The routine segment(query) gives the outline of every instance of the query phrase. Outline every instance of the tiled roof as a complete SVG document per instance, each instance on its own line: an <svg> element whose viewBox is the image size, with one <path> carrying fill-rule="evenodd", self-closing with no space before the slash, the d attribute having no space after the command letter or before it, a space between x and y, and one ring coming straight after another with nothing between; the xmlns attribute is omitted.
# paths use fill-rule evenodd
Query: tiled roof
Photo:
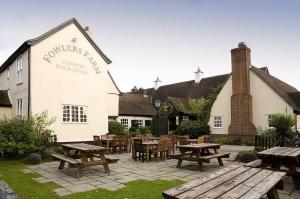
<svg viewBox="0 0 300 199"><path fill-rule="evenodd" d="M256 75L260 78L271 88L289 104L294 110L295 111L300 113L300 109L299 102L298 94L294 94L299 92L298 90L290 85L271 75L263 70L260 69L253 66L251 66L251 70L255 72Z"/></svg>
<svg viewBox="0 0 300 199"><path fill-rule="evenodd" d="M125 93L120 96L119 101L119 115L124 115L143 116L151 116L155 115L156 112L154 108L151 103L151 97L144 97L144 94L138 93L133 93L129 92L131 93Z"/></svg>

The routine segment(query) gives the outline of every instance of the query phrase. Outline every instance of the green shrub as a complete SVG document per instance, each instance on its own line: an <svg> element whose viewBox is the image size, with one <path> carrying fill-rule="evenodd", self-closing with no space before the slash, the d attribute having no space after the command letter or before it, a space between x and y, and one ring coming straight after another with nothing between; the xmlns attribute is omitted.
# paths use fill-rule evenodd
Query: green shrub
<svg viewBox="0 0 300 199"><path fill-rule="evenodd" d="M140 127L138 128L140 132L140 133L144 135L148 133L152 133L151 132L149 127Z"/></svg>
<svg viewBox="0 0 300 199"><path fill-rule="evenodd" d="M175 132L176 135L188 135L192 138L196 138L203 135L207 135L210 134L210 126L207 124L201 124L200 122L196 121L183 121L178 127Z"/></svg>
<svg viewBox="0 0 300 199"><path fill-rule="evenodd" d="M52 130L48 129L51 124L56 120L48 118L47 112L42 112L42 113L31 116L27 118L20 118L18 117L10 119L2 120L0 122L0 157L7 159L23 158L27 156L31 153L38 153L42 155L47 153L49 149L53 146L55 141L55 137Z"/></svg>
<svg viewBox="0 0 300 199"><path fill-rule="evenodd" d="M42 158L40 154L35 153L31 153L26 159L26 163L33 165L36 164L40 164L42 160Z"/></svg>
<svg viewBox="0 0 300 199"><path fill-rule="evenodd" d="M157 126L158 118L155 114L155 116L153 116L151 126L151 133L154 135L156 135L157 131Z"/></svg>
<svg viewBox="0 0 300 199"><path fill-rule="evenodd" d="M255 151L240 151L237 156L236 159L236 160L241 162L246 163L253 161L257 159L257 156Z"/></svg>
<svg viewBox="0 0 300 199"><path fill-rule="evenodd" d="M124 126L120 123L116 121L109 121L108 126L109 130L109 134L122 135L124 134Z"/></svg>

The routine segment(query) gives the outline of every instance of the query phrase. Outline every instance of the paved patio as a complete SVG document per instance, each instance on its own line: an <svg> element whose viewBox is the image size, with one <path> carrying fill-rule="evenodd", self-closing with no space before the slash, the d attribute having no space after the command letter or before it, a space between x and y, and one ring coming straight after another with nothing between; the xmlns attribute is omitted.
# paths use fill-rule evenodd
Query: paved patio
<svg viewBox="0 0 300 199"><path fill-rule="evenodd" d="M249 147L223 146L221 151L228 151L232 153L232 157L229 159L224 159L224 167L219 167L217 160L212 160L210 164L204 164L204 172L199 171L196 163L192 162L184 161L182 169L176 168L177 160L169 160L157 162L153 161L149 163L136 162L131 159L131 154L113 155L120 159L118 163L110 165L111 172L109 175L104 173L104 170L102 166L94 166L86 168L85 167L84 176L80 178L74 178L75 170L71 169L58 170L58 162L49 162L38 165L30 166L26 169L22 171L26 173L34 172L38 173L42 176L34 179L40 183L54 182L62 187L54 190L60 196L68 195L74 193L88 191L101 188L113 191L120 189L126 186L126 183L132 181L141 179L146 180L154 180L158 179L169 180L176 180L189 181L199 177L210 172L214 172L219 169L234 164L239 164L232 161L238 150L251 150L251 148ZM300 198L300 191L294 190L294 186L290 178L285 179L285 190L279 191L282 198L289 199L295 198Z"/></svg>

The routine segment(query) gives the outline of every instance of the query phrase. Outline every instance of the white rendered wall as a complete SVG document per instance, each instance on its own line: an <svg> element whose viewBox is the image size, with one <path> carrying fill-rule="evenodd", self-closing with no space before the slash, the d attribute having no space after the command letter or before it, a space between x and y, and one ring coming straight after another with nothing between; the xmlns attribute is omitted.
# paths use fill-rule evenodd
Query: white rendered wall
<svg viewBox="0 0 300 199"><path fill-rule="evenodd" d="M107 64L94 48L74 24L72 24L32 47L31 52L32 56L31 73L31 102L32 112L36 113L48 110L50 116L57 118L52 127L58 137L58 142L81 141L87 141L92 140L94 134L104 134L108 132L108 118L109 112L114 113L117 109L112 110L108 107L118 107L118 95L110 95L107 93L112 93L111 88L111 80L107 72ZM88 123L62 123L62 104L81 105L88 107ZM55 57L50 57L49 53L55 46L68 45L75 46L82 49L82 54L68 51L64 51L56 54ZM95 61L97 64L95 69L92 63ZM72 42L75 37L78 42Z"/></svg>
<svg viewBox="0 0 300 199"><path fill-rule="evenodd" d="M12 118L13 114L12 112L12 108L10 107L0 107L0 120L8 119Z"/></svg>
<svg viewBox="0 0 300 199"><path fill-rule="evenodd" d="M262 80L253 72L250 69L250 92L252 96L253 110L253 122L256 127L264 130L268 127L267 124L268 115L270 114L283 113L293 113L293 109L272 89Z"/></svg>
<svg viewBox="0 0 300 199"><path fill-rule="evenodd" d="M23 73L22 80L23 80L20 84L17 80L17 62L16 60L11 63L1 74L0 72L0 90L9 90L8 93L11 101L12 107L13 115L16 115L16 100L19 99L23 99L23 116L27 116L28 114L28 49L17 58L22 57L23 65ZM7 77L7 70L9 70L10 77L8 81Z"/></svg>
<svg viewBox="0 0 300 199"><path fill-rule="evenodd" d="M211 110L211 116L209 122L209 124L211 128L211 134L228 134L228 128L231 122L231 105L232 85L232 77L230 77L225 84L217 97L217 98L214 103ZM221 116L222 118L222 127L220 128L214 128L213 122L214 120L214 116Z"/></svg>

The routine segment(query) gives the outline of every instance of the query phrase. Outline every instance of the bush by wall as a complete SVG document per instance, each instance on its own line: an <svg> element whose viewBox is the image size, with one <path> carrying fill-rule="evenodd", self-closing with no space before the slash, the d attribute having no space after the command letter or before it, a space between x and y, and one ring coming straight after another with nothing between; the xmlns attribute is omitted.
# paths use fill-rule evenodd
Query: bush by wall
<svg viewBox="0 0 300 199"><path fill-rule="evenodd" d="M175 132L176 135L189 135L191 139L192 138L196 138L203 135L207 135L210 134L210 126L207 124L203 124L197 121L183 121L178 127Z"/></svg>
<svg viewBox="0 0 300 199"><path fill-rule="evenodd" d="M53 146L55 141L55 137L52 130L49 129L50 125L56 120L53 118L49 118L47 112L42 112L42 113L31 116L27 118L20 118L18 117L10 119L2 120L0 122L0 157L7 159L23 158L32 153L38 153L43 156L46 155Z"/></svg>
<svg viewBox="0 0 300 199"><path fill-rule="evenodd" d="M121 135L124 135L124 126L120 123L116 121L110 121L108 122L109 134Z"/></svg>
<svg viewBox="0 0 300 199"><path fill-rule="evenodd" d="M257 156L255 151L240 151L237 156L236 159L236 160L241 162L246 163L253 161L258 158L257 157Z"/></svg>

